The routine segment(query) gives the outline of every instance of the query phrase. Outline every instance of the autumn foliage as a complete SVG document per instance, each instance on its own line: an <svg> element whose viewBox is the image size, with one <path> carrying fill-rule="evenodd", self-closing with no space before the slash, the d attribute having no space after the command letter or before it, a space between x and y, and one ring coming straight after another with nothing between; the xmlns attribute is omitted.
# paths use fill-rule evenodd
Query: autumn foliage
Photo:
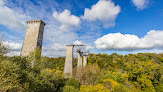
<svg viewBox="0 0 163 92"><path fill-rule="evenodd" d="M89 54L88 63L86 67L81 71L80 76L76 76L76 68L77 60L78 59L74 58L74 63L73 78L69 79L66 79L62 77L64 66L65 57L52 58L44 57L40 56L40 53L35 53L35 52L27 57L14 56L12 57L4 56L4 54L0 54L0 92L163 92L163 54L149 53L143 53L123 55L119 55L115 53L110 55L104 54ZM31 62L34 62L34 66L31 68ZM6 52L6 47L4 50L0 50Z"/></svg>

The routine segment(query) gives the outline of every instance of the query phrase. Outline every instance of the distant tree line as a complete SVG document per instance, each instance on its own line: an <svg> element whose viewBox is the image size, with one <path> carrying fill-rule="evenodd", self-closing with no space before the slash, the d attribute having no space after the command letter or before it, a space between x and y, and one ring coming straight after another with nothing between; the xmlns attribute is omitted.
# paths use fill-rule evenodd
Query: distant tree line
<svg viewBox="0 0 163 92"><path fill-rule="evenodd" d="M40 52L37 50L26 57L17 56L9 57L4 55L8 52L8 48L5 47L1 41L0 44L0 92L163 92L163 54L149 53L143 53L123 55L119 55L115 53L110 55L104 54L89 54L88 63L87 65L77 77L76 74L76 70L77 60L78 59L74 58L74 63L73 78L69 79L66 79L62 77L64 67L65 57L52 58L46 57L41 57ZM31 62L35 62L34 67L31 67Z"/></svg>

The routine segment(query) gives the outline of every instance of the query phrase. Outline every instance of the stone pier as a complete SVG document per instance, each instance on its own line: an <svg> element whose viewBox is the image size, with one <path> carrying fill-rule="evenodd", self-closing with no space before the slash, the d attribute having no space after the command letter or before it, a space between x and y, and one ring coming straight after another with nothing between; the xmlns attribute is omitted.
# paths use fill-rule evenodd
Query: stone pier
<svg viewBox="0 0 163 92"><path fill-rule="evenodd" d="M82 70L82 64L83 66L82 62L83 64L82 59L82 53L80 49L77 50L78 56L77 66L76 77L80 77Z"/></svg>
<svg viewBox="0 0 163 92"><path fill-rule="evenodd" d="M27 21L27 25L26 32L22 48L21 52L21 56L26 56L30 54L30 52L36 51L35 50L37 46L41 52L42 45L43 35L44 27L46 24L41 20L30 20L32 21Z"/></svg>
<svg viewBox="0 0 163 92"><path fill-rule="evenodd" d="M73 65L73 50L74 46L72 45L66 45L66 56L65 60L64 71L63 76L66 78L71 78L72 77Z"/></svg>
<svg viewBox="0 0 163 92"><path fill-rule="evenodd" d="M23 56L27 56L32 52L36 51L36 48L38 48L41 53L42 46L42 42L43 38L44 27L46 24L41 20L32 20L30 21L25 22L27 23L27 26L24 40L21 51L21 54L19 55ZM34 67L34 59L31 63L31 67Z"/></svg>
<svg viewBox="0 0 163 92"><path fill-rule="evenodd" d="M77 67L77 71L83 70L82 69L82 54L80 50L78 53L78 58Z"/></svg>
<svg viewBox="0 0 163 92"><path fill-rule="evenodd" d="M87 62L88 55L83 55L83 68L86 66Z"/></svg>

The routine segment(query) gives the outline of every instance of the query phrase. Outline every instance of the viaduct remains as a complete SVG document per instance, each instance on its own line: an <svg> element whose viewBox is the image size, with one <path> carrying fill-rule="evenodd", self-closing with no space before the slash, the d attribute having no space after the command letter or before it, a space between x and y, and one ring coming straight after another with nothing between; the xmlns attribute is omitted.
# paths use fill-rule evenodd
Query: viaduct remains
<svg viewBox="0 0 163 92"><path fill-rule="evenodd" d="M44 27L46 24L41 20L32 20L30 21L25 22L27 23L27 25L26 32L22 48L21 52L21 56L26 56L30 54L30 52L35 51L35 50L37 46L40 50L41 52L42 45L43 35Z"/></svg>
<svg viewBox="0 0 163 92"><path fill-rule="evenodd" d="M42 46L42 42L43 38L44 27L46 24L41 20L31 20L26 22L27 24L26 32L24 40L22 47L21 54L19 55L23 56L27 56L31 53L30 52L36 51L34 50L38 47L41 53ZM85 46L83 45L66 45L66 55L64 69L63 76L66 78L70 78L72 77L73 65L73 58L74 46ZM76 74L78 75L86 65L87 63L87 59L88 55L84 55L82 51L79 48L77 51L78 55L77 68L77 72ZM34 66L34 62L33 61L32 66Z"/></svg>
<svg viewBox="0 0 163 92"><path fill-rule="evenodd" d="M83 45L66 45L66 55L64 69L63 76L66 78L71 78L73 73L73 57L74 47L77 46L85 46ZM79 48L77 51L78 55L77 68L76 76L77 75L81 74L79 73L83 71L81 70L86 66L87 62L87 59L88 55L86 55L82 54L86 52L82 52Z"/></svg>

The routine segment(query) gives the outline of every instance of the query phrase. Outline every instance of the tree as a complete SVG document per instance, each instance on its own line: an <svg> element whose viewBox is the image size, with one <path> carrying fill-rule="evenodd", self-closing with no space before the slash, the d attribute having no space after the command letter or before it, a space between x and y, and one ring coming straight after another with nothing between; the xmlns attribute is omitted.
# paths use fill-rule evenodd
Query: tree
<svg viewBox="0 0 163 92"><path fill-rule="evenodd" d="M1 41L0 42L0 55L3 55L7 53L8 52L8 48L6 46L5 47Z"/></svg>
<svg viewBox="0 0 163 92"><path fill-rule="evenodd" d="M79 89L79 85L80 87L79 82L80 81L73 79L68 79L65 84L66 85L74 86L76 89Z"/></svg>
<svg viewBox="0 0 163 92"><path fill-rule="evenodd" d="M134 84L135 82L135 86L139 87L144 91L148 90L149 91L155 92L155 90L153 84L151 80L152 80L156 77L154 76L156 71L158 68L157 64L151 61L152 60L140 61L136 60L136 61L127 62L123 65L126 65L126 69L128 72L129 76L129 80L133 82Z"/></svg>
<svg viewBox="0 0 163 92"><path fill-rule="evenodd" d="M81 85L80 90L80 92L110 92L110 90L109 90L106 88L105 88L103 84L97 84L93 86L89 86Z"/></svg>
<svg viewBox="0 0 163 92"><path fill-rule="evenodd" d="M68 86L64 86L63 91L64 92L78 92L80 91L73 86L67 85Z"/></svg>
<svg viewBox="0 0 163 92"><path fill-rule="evenodd" d="M93 85L99 81L101 74L100 69L97 64L93 64L91 65L87 65L83 70L80 75L76 76L76 79L79 80L80 83L86 85Z"/></svg>
<svg viewBox="0 0 163 92"><path fill-rule="evenodd" d="M18 82L20 82L20 76L19 72L20 74L20 69L18 65L17 64L7 60L3 60L5 61L0 62L0 67L1 65L0 70L0 91L5 92L12 92L10 91L15 92L19 92L23 91L22 85Z"/></svg>

